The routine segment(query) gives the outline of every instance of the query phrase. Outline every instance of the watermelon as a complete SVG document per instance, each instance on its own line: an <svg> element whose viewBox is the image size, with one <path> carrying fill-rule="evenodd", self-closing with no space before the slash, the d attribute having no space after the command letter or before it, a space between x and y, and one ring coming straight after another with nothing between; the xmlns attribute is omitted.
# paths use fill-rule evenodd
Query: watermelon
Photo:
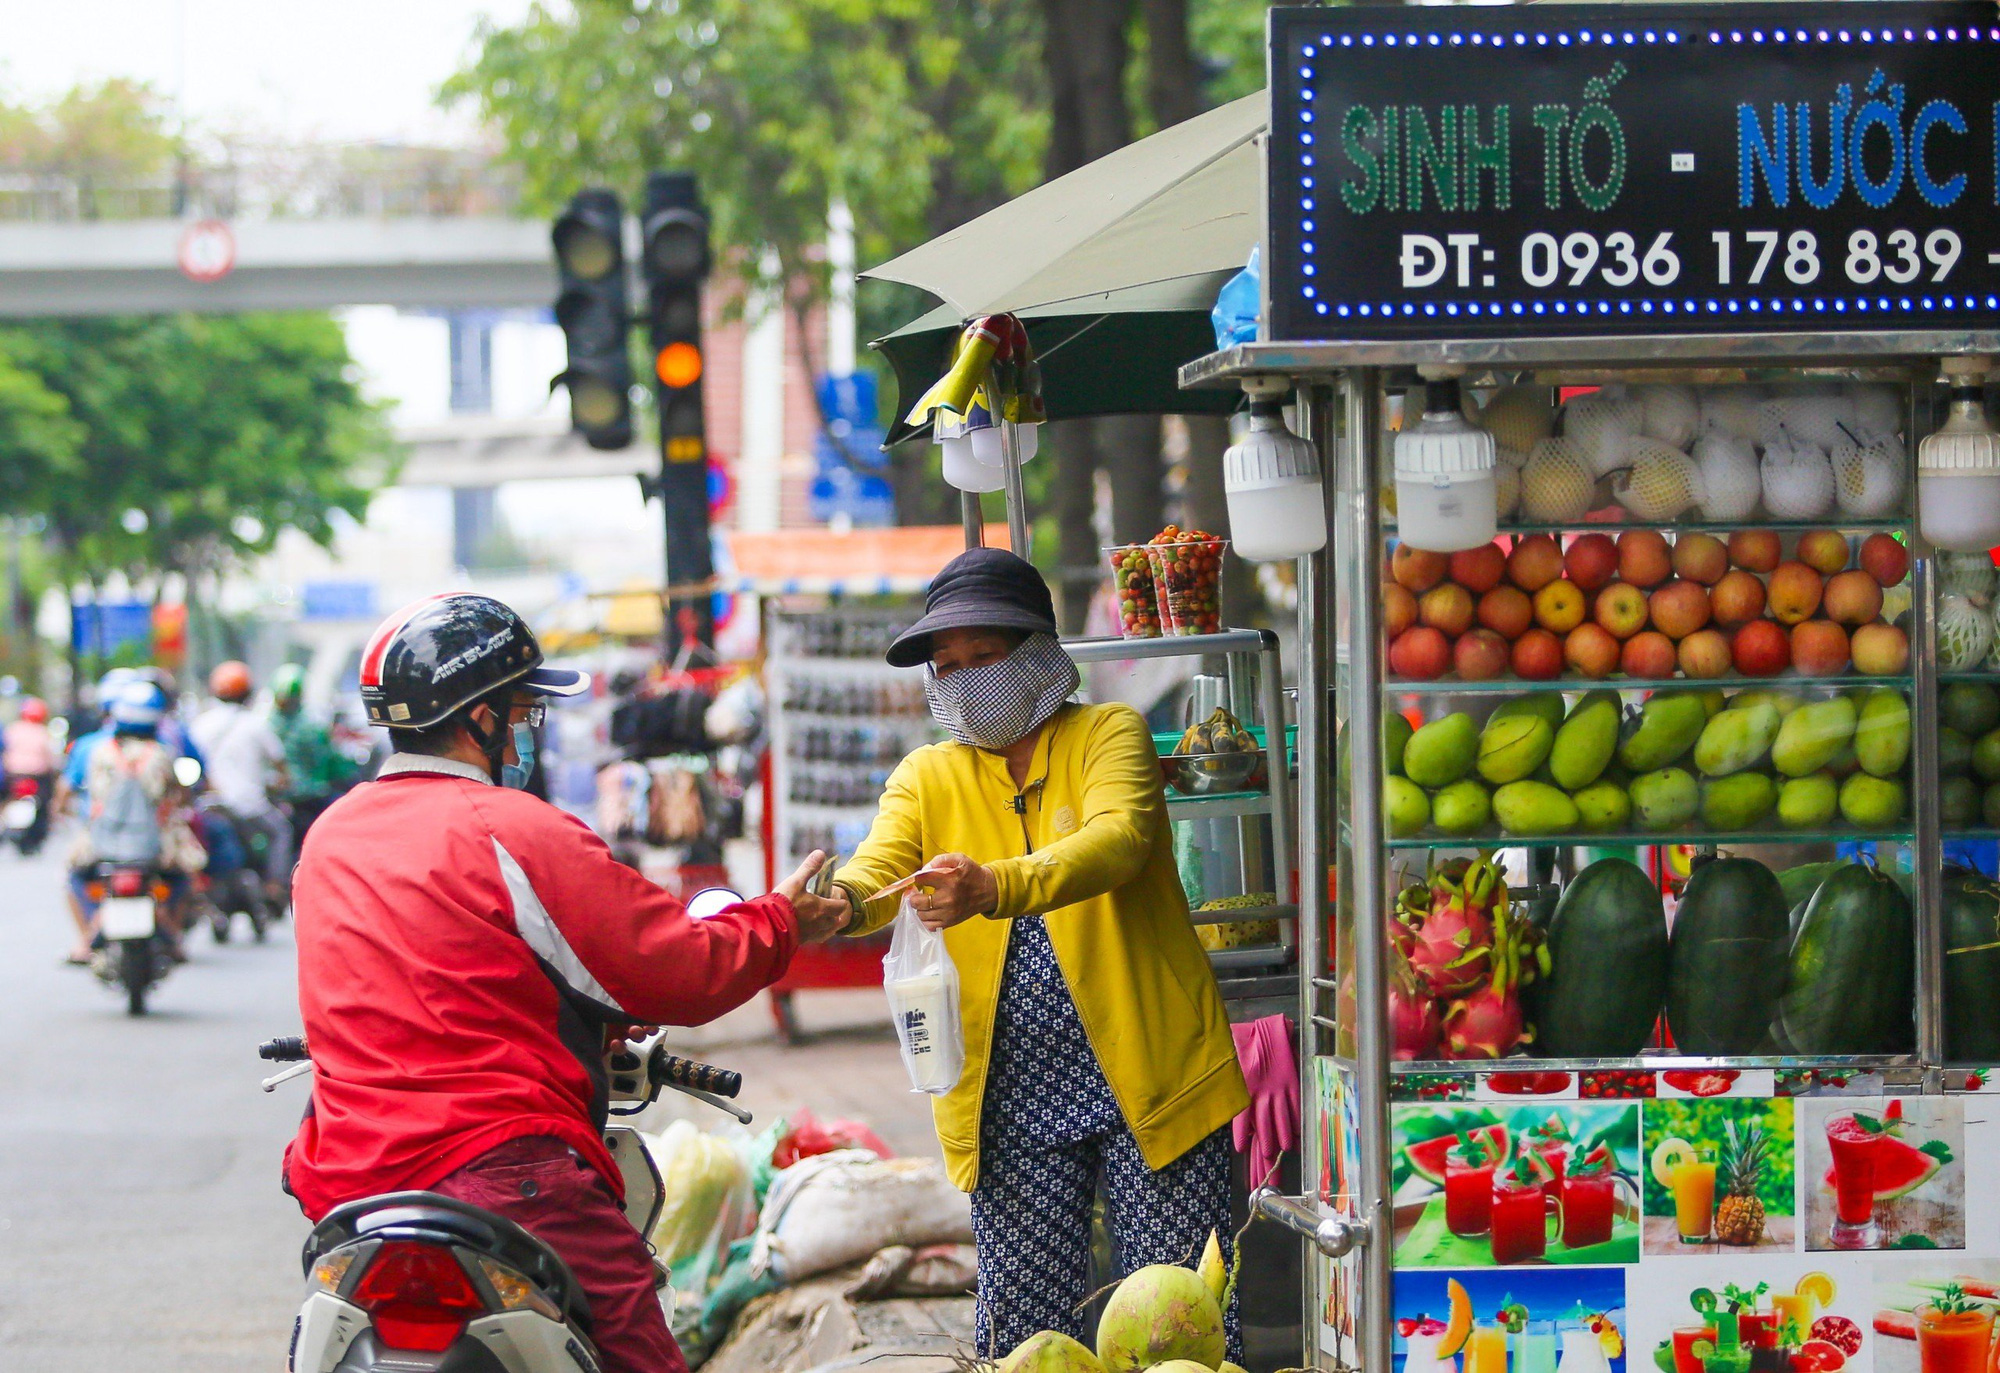
<svg viewBox="0 0 2000 1373"><path fill-rule="evenodd" d="M1697 866L1686 886L1672 926L1666 1016L1678 1050L1693 1055L1744 1055L1768 1050L1769 1032L1785 988L1791 938L1788 908L1780 881L1764 864L1748 858L1718 858Z"/></svg>
<svg viewBox="0 0 2000 1373"><path fill-rule="evenodd" d="M1843 866L1839 860L1801 864L1776 875L1789 906L1802 906L1817 889L1821 882L1834 871Z"/></svg>
<svg viewBox="0 0 2000 1373"><path fill-rule="evenodd" d="M1943 1008L1946 1058L1951 1062L2000 1063L2000 984L2000 886L1977 872L1948 866L1943 879L1944 948Z"/></svg>
<svg viewBox="0 0 2000 1373"><path fill-rule="evenodd" d="M1447 1134L1405 1146L1404 1154L1413 1173L1439 1187L1444 1186L1447 1154L1467 1137L1459 1134ZM1491 1145L1502 1166L1511 1158L1512 1146L1508 1128L1502 1123L1466 1132L1484 1137Z"/></svg>
<svg viewBox="0 0 2000 1373"><path fill-rule="evenodd" d="M1907 1053L1913 1048L1915 936L1910 904L1900 885L1868 863L1847 863L1824 879L1812 898L1791 947L1789 977L1778 1015L1778 1035L1794 1052L1808 1056Z"/></svg>
<svg viewBox="0 0 2000 1373"><path fill-rule="evenodd" d="M1624 858L1604 858L1581 871L1563 891L1546 935L1552 968L1538 995L1538 1050L1547 1057L1622 1057L1636 1054L1648 1043L1666 993L1669 968L1669 939L1659 890L1640 868Z"/></svg>
<svg viewBox="0 0 2000 1373"><path fill-rule="evenodd" d="M1875 1199L1878 1203L1902 1197L1927 1183L1950 1158L1948 1150L1941 1150L1945 1156L1940 1158L1891 1135L1879 1136L1875 1146L1874 1170L1876 1185ZM1831 1191L1835 1185L1834 1171L1830 1166L1823 1178L1823 1185Z"/></svg>

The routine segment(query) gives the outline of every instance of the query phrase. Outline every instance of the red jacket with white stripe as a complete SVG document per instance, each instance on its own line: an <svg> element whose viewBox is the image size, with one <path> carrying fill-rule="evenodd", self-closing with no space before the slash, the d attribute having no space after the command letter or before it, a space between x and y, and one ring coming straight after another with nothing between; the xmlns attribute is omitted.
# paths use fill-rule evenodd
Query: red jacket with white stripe
<svg viewBox="0 0 2000 1373"><path fill-rule="evenodd" d="M621 1178L600 1137L605 1117L604 1030L630 1023L696 1025L731 1010L783 975L798 941L797 921L788 899L772 894L694 921L674 898L623 863L582 822L523 792L493 786L479 769L453 761L398 753L378 780L358 787L327 810L309 832L294 885L301 1011L315 1067L312 1102L285 1159L286 1183L312 1220L345 1201L392 1190L426 1187L509 1139L543 1134L565 1140L617 1190Z"/></svg>

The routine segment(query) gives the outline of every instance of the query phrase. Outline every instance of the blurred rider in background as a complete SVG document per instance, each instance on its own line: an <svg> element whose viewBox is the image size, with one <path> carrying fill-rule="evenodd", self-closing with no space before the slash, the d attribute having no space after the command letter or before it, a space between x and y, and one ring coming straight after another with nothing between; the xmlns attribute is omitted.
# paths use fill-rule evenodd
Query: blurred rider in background
<svg viewBox="0 0 2000 1373"><path fill-rule="evenodd" d="M248 666L232 659L219 664L210 675L210 691L218 699L191 723L190 736L203 753L210 787L242 829L256 832L265 840L262 873L268 897L279 911L287 904L292 864L293 832L289 819L272 798L287 790L284 746L267 721L249 705L254 687Z"/></svg>
<svg viewBox="0 0 2000 1373"><path fill-rule="evenodd" d="M4 733L4 752L0 754L0 771L4 771L10 795L16 779L31 779L39 785L35 818L26 835L24 852L32 851L45 839L50 825L51 793L57 769L56 755L48 723L49 711L45 701L33 696L24 699L17 718L6 726Z"/></svg>
<svg viewBox="0 0 2000 1373"><path fill-rule="evenodd" d="M321 812L357 779L359 769L356 763L334 745L329 728L307 713L304 707L305 672L298 664L286 663L275 670L270 681L274 710L270 723L283 748L289 783L286 799L296 847L302 847L308 829Z"/></svg>

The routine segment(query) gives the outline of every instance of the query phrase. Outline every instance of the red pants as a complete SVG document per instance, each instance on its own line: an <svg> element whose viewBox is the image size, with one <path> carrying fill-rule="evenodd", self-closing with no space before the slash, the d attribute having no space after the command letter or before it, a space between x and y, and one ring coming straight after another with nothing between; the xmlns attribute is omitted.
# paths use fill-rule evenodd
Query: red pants
<svg viewBox="0 0 2000 1373"><path fill-rule="evenodd" d="M654 1262L641 1237L619 1208L611 1188L564 1143L551 1137L529 1137L502 1144L428 1189L500 1214L534 1234L562 1257L586 1295L593 1319L592 1338L606 1373L687 1373L687 1366L667 1327L656 1292Z"/></svg>

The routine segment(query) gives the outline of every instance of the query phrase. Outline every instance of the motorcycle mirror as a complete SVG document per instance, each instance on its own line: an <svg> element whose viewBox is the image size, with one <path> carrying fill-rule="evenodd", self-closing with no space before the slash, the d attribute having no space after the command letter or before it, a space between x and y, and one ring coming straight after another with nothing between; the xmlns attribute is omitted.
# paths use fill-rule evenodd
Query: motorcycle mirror
<svg viewBox="0 0 2000 1373"><path fill-rule="evenodd" d="M184 788L192 788L201 778L203 769L200 762L193 758L185 755L176 759L173 765L173 772L177 782Z"/></svg>
<svg viewBox="0 0 2000 1373"><path fill-rule="evenodd" d="M691 918L705 919L718 914L725 909L744 901L742 895L726 887L711 887L698 892L686 902L686 907Z"/></svg>

